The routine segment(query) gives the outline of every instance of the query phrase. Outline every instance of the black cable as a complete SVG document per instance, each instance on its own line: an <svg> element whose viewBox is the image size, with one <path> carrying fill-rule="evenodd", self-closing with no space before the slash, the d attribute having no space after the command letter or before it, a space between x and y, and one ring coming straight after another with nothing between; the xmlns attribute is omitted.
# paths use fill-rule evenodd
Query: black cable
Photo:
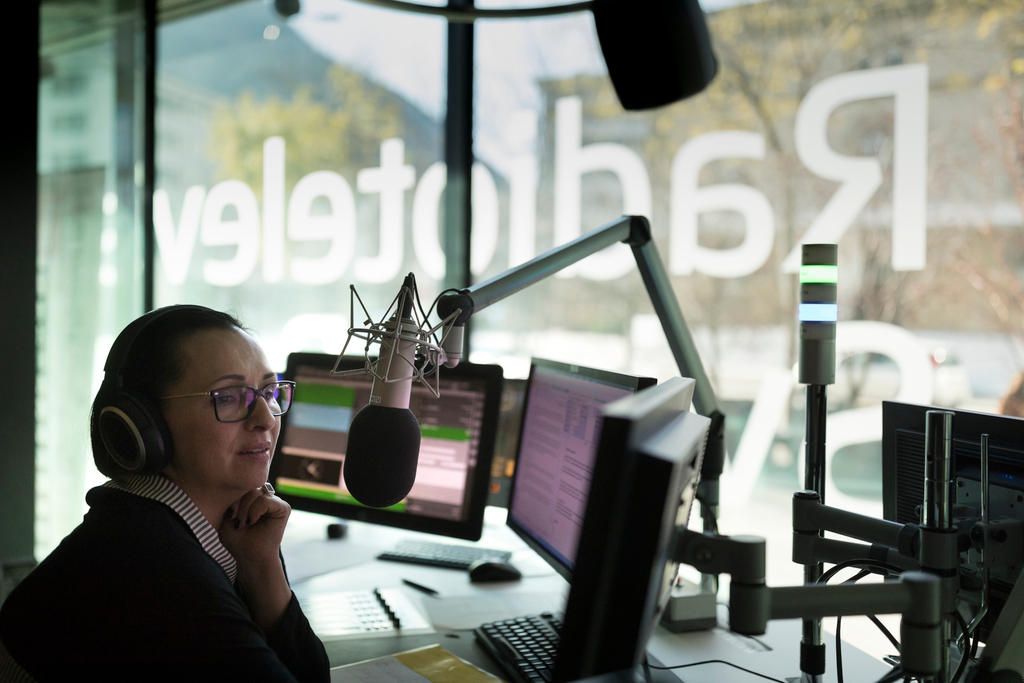
<svg viewBox="0 0 1024 683"><path fill-rule="evenodd" d="M826 583L841 570L850 567L857 567L862 569L854 576L843 583L853 583L865 577L870 572L880 573L887 577L901 573L901 569L893 565L878 561L866 559L860 560L855 559L838 563L825 572L818 578L817 583ZM836 626L836 657L837 683L843 683L842 655L840 634L841 630L841 617L837 617ZM894 646L899 650L901 645L874 615L867 615L875 625L880 628Z"/></svg>
<svg viewBox="0 0 1024 683"><path fill-rule="evenodd" d="M867 569L862 569L855 575L845 580L844 579L844 583L855 583L869 575L871 572Z"/></svg>
<svg viewBox="0 0 1024 683"><path fill-rule="evenodd" d="M842 617L837 617L835 637L837 683L843 683L843 671L841 641L841 623ZM865 615L880 628L894 646L899 653L901 647L899 643L883 624L873 615Z"/></svg>
<svg viewBox="0 0 1024 683"><path fill-rule="evenodd" d="M961 673L965 665L965 660L974 660L977 656L977 650L980 638L977 626L972 634L969 627L961 613L957 609L953 614L961 631L960 635L955 640L956 645L962 649L963 655L961 662L958 666L957 672L949 681L955 680Z"/></svg>
<svg viewBox="0 0 1024 683"><path fill-rule="evenodd" d="M838 616L836 620L835 641L836 667L837 683L844 683L843 667L842 663L841 630L842 617ZM844 581L844 583L854 583L867 576L870 572L865 569L861 569L856 575Z"/></svg>
<svg viewBox="0 0 1024 683"><path fill-rule="evenodd" d="M836 618L835 641L835 645L836 669L837 683L844 683L844 679L842 662L841 633L841 625L842 617L840 616Z"/></svg>
<svg viewBox="0 0 1024 683"><path fill-rule="evenodd" d="M653 683L650 671L651 668L649 663L649 659L645 651L643 659L643 664L644 680L648 683Z"/></svg>
<svg viewBox="0 0 1024 683"><path fill-rule="evenodd" d="M462 291L456 288L447 288L438 294L433 301L427 312L423 312L422 305L419 306L425 321L433 311L440 299L445 295L451 293L456 294ZM417 303L419 304L418 291L417 293Z"/></svg>
<svg viewBox="0 0 1024 683"><path fill-rule="evenodd" d="M836 672L837 678L837 683L844 683L843 667L842 663L841 630L842 616L838 616L836 620L835 641ZM853 577L843 582L845 583L855 583L869 574L868 570L862 569Z"/></svg>
<svg viewBox="0 0 1024 683"><path fill-rule="evenodd" d="M424 323L429 330L430 326L429 319L441 297L449 293L457 293L461 290L454 288L449 288L444 290L437 295L431 304L429 309L424 311L419 295L418 286L415 291L415 302L423 318ZM431 333L431 337L433 338L435 345L440 346L441 340L436 331ZM436 366L423 374L426 377L432 375L440 369Z"/></svg>
<svg viewBox="0 0 1024 683"><path fill-rule="evenodd" d="M837 573L843 569L850 567L855 567L872 569L876 573L880 573L889 576L901 574L903 570L893 565L875 560L865 559L855 559L838 563L822 574L818 581L820 583L825 583Z"/></svg>
<svg viewBox="0 0 1024 683"><path fill-rule="evenodd" d="M418 307L425 323L429 326L429 317L433 312L441 297L449 293L458 293L459 290L454 288L449 288L444 290L437 295L431 304L428 310L424 311L422 304L419 297L419 292L417 287L415 299Z"/></svg>
<svg viewBox="0 0 1024 683"><path fill-rule="evenodd" d="M671 666L650 666L649 668L656 670L671 670L685 668L716 663L723 664L764 679L778 683L786 683L786 681L774 678L769 676L721 659L711 659L691 663Z"/></svg>
<svg viewBox="0 0 1024 683"><path fill-rule="evenodd" d="M955 681L959 680L963 674L971 652L968 644L971 638L968 626L962 615L958 611L954 614L964 637L964 649L956 671L950 680Z"/></svg>
<svg viewBox="0 0 1024 683"><path fill-rule="evenodd" d="M861 567L861 571L843 583L854 583L865 577L869 567L887 575L899 573L900 569L886 563L869 560L850 560L835 565L818 579L818 583L825 583L843 568L852 567ZM955 617L963 636L964 650L957 668L950 681L956 681L960 679L965 671L968 660L975 655L977 643L977 634L975 634L973 645L971 643L971 636L968 625L961 614L955 611ZM841 650L841 617L837 617L836 626L836 651L837 683L843 683L842 659ZM898 641L886 627L873 615L866 615L883 633L899 652L901 647ZM877 682L893 681L904 675L901 667L897 667Z"/></svg>
<svg viewBox="0 0 1024 683"><path fill-rule="evenodd" d="M869 619L876 625L887 638L892 645L899 651L901 647L899 642L893 635L875 615L867 615Z"/></svg>
<svg viewBox="0 0 1024 683"><path fill-rule="evenodd" d="M840 569L852 566L860 566L864 564L877 568L892 567L888 565L869 560L852 560L839 564L823 574L818 583L827 582ZM843 673L841 639L841 629L842 617L838 616L836 622L835 638L837 683L843 683ZM876 625L899 652L901 648L899 642L875 615L865 615ZM871 573L868 569L862 568L857 574L843 582L845 583L855 583Z"/></svg>

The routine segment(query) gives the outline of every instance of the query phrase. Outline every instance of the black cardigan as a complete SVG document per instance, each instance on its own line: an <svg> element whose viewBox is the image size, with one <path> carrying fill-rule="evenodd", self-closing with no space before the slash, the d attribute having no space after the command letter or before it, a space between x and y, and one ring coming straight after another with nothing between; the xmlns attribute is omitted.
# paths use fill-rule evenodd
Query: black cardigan
<svg viewBox="0 0 1024 683"><path fill-rule="evenodd" d="M206 553L184 521L166 505L128 493L103 487L91 490L85 497L91 508L80 525L12 591L0 609L0 638L14 659L38 681L90 679L110 680L329 681L329 663L322 643L313 632L294 595L280 621L268 634L254 622L245 603L218 563Z"/></svg>

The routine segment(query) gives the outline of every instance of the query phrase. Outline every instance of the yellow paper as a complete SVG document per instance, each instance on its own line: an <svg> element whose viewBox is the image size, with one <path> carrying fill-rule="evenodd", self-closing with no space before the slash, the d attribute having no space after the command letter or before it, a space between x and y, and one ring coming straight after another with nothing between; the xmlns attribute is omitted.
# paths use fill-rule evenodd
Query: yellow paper
<svg viewBox="0 0 1024 683"><path fill-rule="evenodd" d="M409 671L433 683L494 683L503 680L484 671L437 645L430 645L424 647L366 661L333 668L331 678L334 682L347 681L357 682L378 681L413 680L417 676L403 676L395 670L396 662Z"/></svg>
<svg viewBox="0 0 1024 683"><path fill-rule="evenodd" d="M409 668L435 683L470 683L499 681L502 680L484 671L437 645L432 645L397 654L393 656Z"/></svg>

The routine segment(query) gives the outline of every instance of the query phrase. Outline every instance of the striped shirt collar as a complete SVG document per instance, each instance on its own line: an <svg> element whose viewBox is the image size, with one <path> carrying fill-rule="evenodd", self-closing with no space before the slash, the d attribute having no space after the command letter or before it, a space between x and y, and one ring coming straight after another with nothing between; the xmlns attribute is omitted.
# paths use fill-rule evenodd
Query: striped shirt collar
<svg viewBox="0 0 1024 683"><path fill-rule="evenodd" d="M222 543L216 530L208 521L189 496L172 481L160 475L139 475L126 477L119 481L110 480L104 486L160 502L172 509L189 527L207 554L219 564L232 584L235 582L238 569L236 560Z"/></svg>

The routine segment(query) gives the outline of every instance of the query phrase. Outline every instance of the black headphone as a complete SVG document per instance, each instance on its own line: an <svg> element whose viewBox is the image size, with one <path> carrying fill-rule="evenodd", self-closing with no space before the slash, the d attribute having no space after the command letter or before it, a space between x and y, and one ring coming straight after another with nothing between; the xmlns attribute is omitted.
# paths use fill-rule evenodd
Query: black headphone
<svg viewBox="0 0 1024 683"><path fill-rule="evenodd" d="M205 307L193 305L173 305L157 309L143 315L128 325L113 342L104 367L104 379L98 391L92 407L90 428L94 461L100 472L114 479L127 475L156 473L163 469L170 459L172 448L170 431L155 400L139 392L125 388L124 373L134 345L145 330L169 313L187 310L210 311Z"/></svg>

